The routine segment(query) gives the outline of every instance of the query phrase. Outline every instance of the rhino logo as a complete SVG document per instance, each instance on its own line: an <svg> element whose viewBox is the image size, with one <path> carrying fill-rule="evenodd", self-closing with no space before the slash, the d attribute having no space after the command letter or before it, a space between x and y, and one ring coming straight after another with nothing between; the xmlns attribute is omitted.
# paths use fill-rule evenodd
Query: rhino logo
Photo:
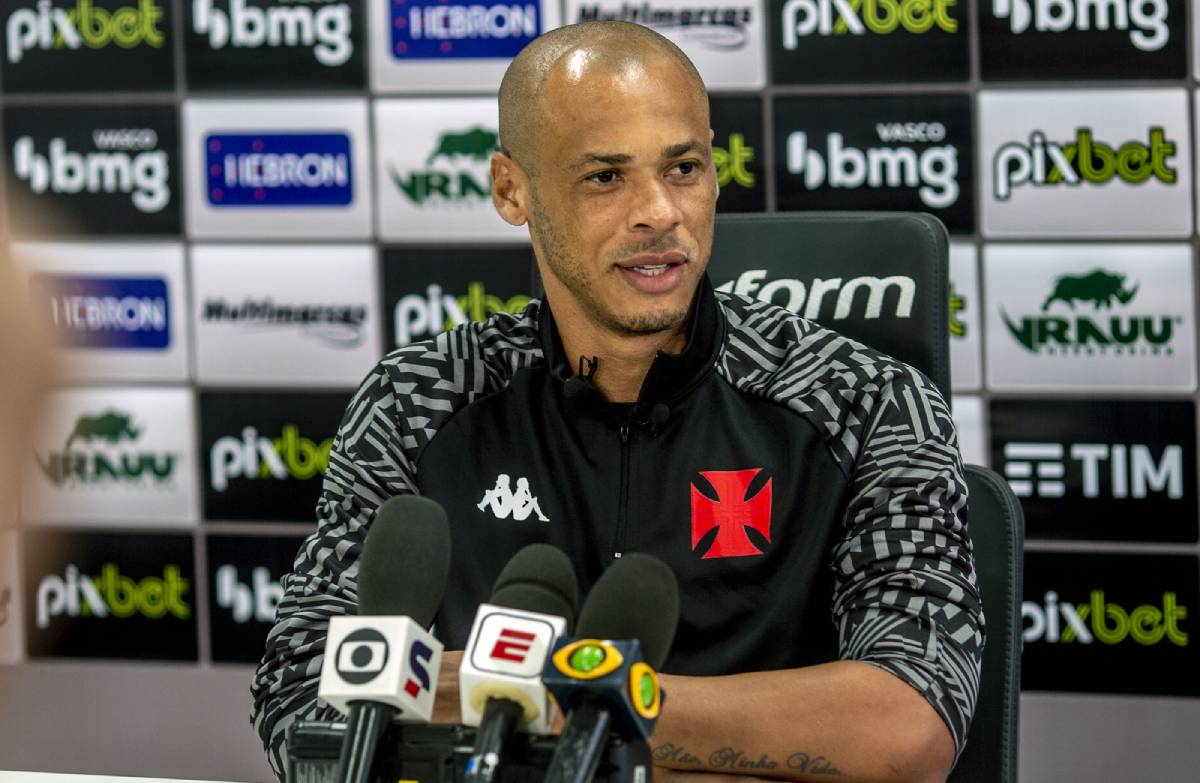
<svg viewBox="0 0 1200 783"><path fill-rule="evenodd" d="M1129 304L1140 286L1136 285L1131 289L1125 289L1125 275L1110 273L1098 269L1082 276L1063 275L1056 279L1054 289L1041 308L1044 313L1054 301L1061 301L1073 310L1076 302L1091 302L1096 308L1112 308L1114 299L1121 304Z"/></svg>
<svg viewBox="0 0 1200 783"><path fill-rule="evenodd" d="M491 153L499 149L499 141L497 133L477 126L461 133L449 132L442 134L439 139L437 146L427 159L426 164L431 163L440 157L451 158L455 156L465 156L479 162L487 160Z"/></svg>
<svg viewBox="0 0 1200 783"><path fill-rule="evenodd" d="M78 439L88 441L99 439L115 445L123 438L135 440L142 434L142 430L133 426L130 416L116 411L107 411L99 416L82 416L78 419L72 432L66 442L65 448L69 449L72 443Z"/></svg>

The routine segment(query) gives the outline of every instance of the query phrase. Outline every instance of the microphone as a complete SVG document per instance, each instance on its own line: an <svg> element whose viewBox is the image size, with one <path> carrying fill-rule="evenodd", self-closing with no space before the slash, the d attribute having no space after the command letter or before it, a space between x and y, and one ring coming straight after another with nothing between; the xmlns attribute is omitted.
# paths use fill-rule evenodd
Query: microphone
<svg viewBox="0 0 1200 783"><path fill-rule="evenodd" d="M545 544L531 544L517 553L500 573L488 603L481 604L474 621L460 669L461 712L464 725L479 727L473 752L466 763L466 783L491 783L503 758L505 748L516 728L539 734L549 733L556 708L539 677L554 639L570 630L577 611L577 581L571 562L558 548Z"/></svg>
<svg viewBox="0 0 1200 783"><path fill-rule="evenodd" d="M638 765L650 763L645 741L650 737L665 698L655 671L667 657L678 623L679 603L676 577L664 563L648 554L631 553L612 564L598 580L581 611L575 638L559 638L541 677L568 717L545 778L546 783L587 783L593 778L612 731L624 740L640 741L644 759ZM647 772L634 768L634 780Z"/></svg>
<svg viewBox="0 0 1200 783"><path fill-rule="evenodd" d="M359 616L332 617L330 621L318 695L349 718L339 762L337 780L347 783L368 783L380 737L394 718L410 723L427 723L431 719L443 646L426 628L432 623L445 592L451 548L448 521L443 507L430 499L406 494L389 499L380 506L363 544L358 582Z"/></svg>
<svg viewBox="0 0 1200 783"><path fill-rule="evenodd" d="M578 373L565 380L563 387L564 396L568 399L572 399L587 393L598 393L593 380L598 368L598 358L594 356L589 358L584 356L579 356Z"/></svg>

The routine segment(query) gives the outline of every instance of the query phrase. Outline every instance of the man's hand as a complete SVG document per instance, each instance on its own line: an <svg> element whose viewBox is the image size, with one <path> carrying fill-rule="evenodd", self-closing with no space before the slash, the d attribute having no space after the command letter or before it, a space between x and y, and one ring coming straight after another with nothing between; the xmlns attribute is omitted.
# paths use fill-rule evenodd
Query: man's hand
<svg viewBox="0 0 1200 783"><path fill-rule="evenodd" d="M458 724L462 722L460 704L459 672L464 652L459 651L444 651L442 655L433 714L431 722L435 724Z"/></svg>

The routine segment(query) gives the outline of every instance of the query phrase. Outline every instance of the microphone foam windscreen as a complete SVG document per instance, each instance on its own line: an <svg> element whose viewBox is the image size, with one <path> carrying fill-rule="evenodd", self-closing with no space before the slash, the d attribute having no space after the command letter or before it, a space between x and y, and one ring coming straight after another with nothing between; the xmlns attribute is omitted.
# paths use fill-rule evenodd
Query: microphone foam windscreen
<svg viewBox="0 0 1200 783"><path fill-rule="evenodd" d="M574 569L568 557L556 547L546 544L532 544L520 550L508 563L497 578L489 603L500 606L562 617L567 621L567 634L573 627L578 608L578 588Z"/></svg>
<svg viewBox="0 0 1200 783"><path fill-rule="evenodd" d="M425 628L431 626L444 594L448 576L451 547L449 525L445 511L435 500L413 495L402 495L388 499L379 507L365 540L361 557L358 584L359 614L365 615L408 616Z"/></svg>
<svg viewBox="0 0 1200 783"><path fill-rule="evenodd" d="M652 556L640 553L628 553L616 561L601 575L582 606L575 636L614 640L639 639L647 663L659 670L668 655L678 623L679 611L678 585L674 574L666 564Z"/></svg>

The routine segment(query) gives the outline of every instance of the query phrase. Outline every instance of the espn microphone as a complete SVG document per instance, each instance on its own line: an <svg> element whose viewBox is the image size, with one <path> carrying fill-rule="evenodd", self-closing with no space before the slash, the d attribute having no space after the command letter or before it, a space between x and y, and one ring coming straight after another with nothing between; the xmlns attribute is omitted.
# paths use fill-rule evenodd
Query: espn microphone
<svg viewBox="0 0 1200 783"><path fill-rule="evenodd" d="M390 498L380 506L363 544L358 582L359 615L334 617L330 620L318 696L348 716L348 726L339 761L337 779L345 783L368 783L378 743L394 717L403 722L425 723L431 719L443 645L425 629L432 623L445 591L450 559L450 532L444 509L434 501L418 496L407 495Z"/></svg>
<svg viewBox="0 0 1200 783"><path fill-rule="evenodd" d="M629 553L609 567L594 586L581 611L575 638L559 638L543 671L542 679L568 717L545 777L546 783L587 783L593 778L612 731L623 739L639 743L645 754L645 764L650 764L645 742L649 739L665 699L655 670L665 662L677 627L679 609L678 588L674 574L662 561L645 554ZM636 770L634 780L639 778L649 770Z"/></svg>
<svg viewBox="0 0 1200 783"><path fill-rule="evenodd" d="M572 629L577 609L577 584L574 570L565 553L545 543L526 546L512 558L499 575L488 603L481 604L475 618L460 669L461 710L464 724L479 727L473 752L466 764L466 783L492 783L507 743L518 726L529 733L548 734L557 708L539 677L554 639Z"/></svg>

